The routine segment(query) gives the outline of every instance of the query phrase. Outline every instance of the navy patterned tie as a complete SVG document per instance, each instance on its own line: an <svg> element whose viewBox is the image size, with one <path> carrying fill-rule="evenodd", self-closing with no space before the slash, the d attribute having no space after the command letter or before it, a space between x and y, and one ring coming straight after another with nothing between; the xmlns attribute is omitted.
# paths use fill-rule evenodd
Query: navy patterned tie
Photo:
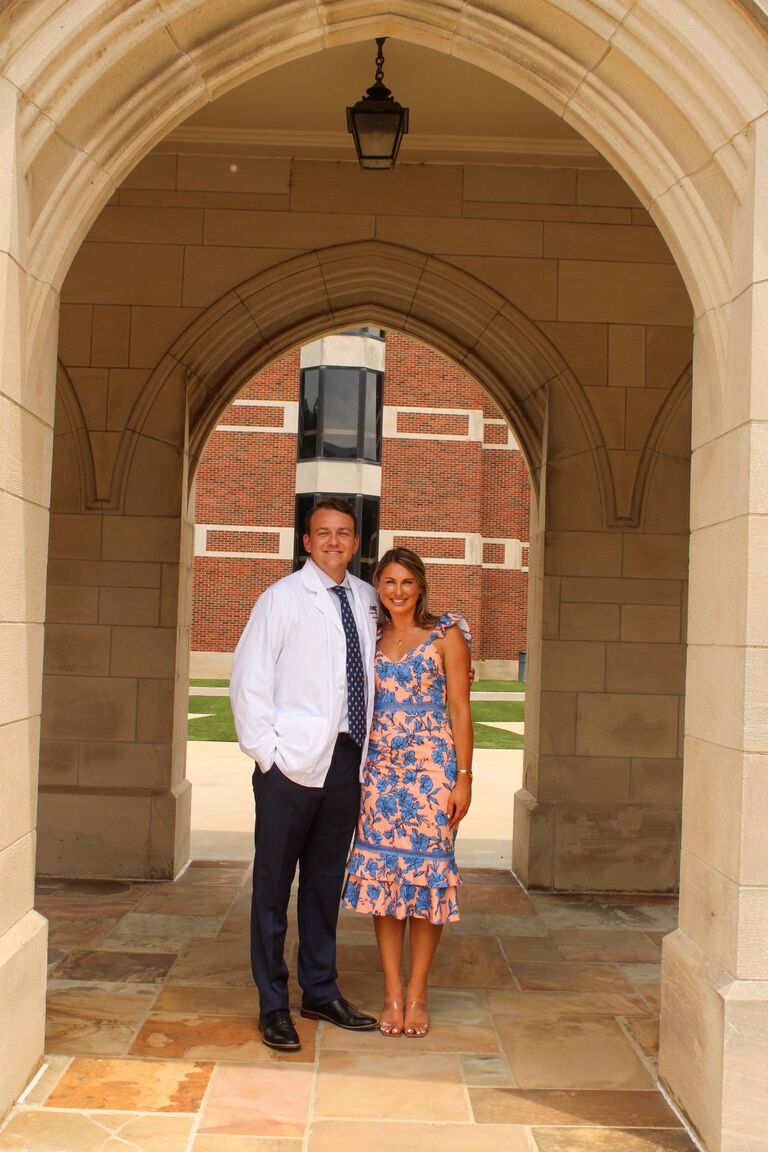
<svg viewBox="0 0 768 1152"><path fill-rule="evenodd" d="M365 738L367 725L366 718L365 683L364 672L359 639L357 629L345 589L342 585L332 586L331 591L337 595L340 601L342 622L346 640L346 658L349 734L354 741L362 748Z"/></svg>

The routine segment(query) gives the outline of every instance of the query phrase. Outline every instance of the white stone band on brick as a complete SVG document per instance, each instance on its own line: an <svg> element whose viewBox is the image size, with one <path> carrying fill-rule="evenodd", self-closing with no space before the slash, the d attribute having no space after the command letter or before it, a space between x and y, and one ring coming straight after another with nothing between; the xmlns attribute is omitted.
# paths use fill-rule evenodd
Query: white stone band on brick
<svg viewBox="0 0 768 1152"><path fill-rule="evenodd" d="M290 527L281 527L258 525L204 524L195 524L194 541L194 550L195 556L222 558L269 559L285 559L292 560L294 549L294 529ZM208 532L251 534L271 534L280 537L277 551L224 550L208 547Z"/></svg>
<svg viewBox="0 0 768 1152"><path fill-rule="evenodd" d="M326 366L364 368L382 373L385 369L385 341L368 336L358 336L333 334L303 346L300 355L300 369Z"/></svg>
<svg viewBox="0 0 768 1152"><path fill-rule="evenodd" d="M296 493L322 492L326 493L343 492L377 496L381 496L381 466L361 461L318 460L299 461L296 468Z"/></svg>
<svg viewBox="0 0 768 1152"><path fill-rule="evenodd" d="M260 400L236 400L232 403L231 408L254 408L283 409L283 422L282 426L254 424L218 424L216 430L221 432L272 433L283 433L295 435L298 427L298 401Z"/></svg>
<svg viewBox="0 0 768 1152"><path fill-rule="evenodd" d="M398 530L379 530L379 557L394 546L395 539L401 541L410 538L416 540L463 540L465 547L463 557L453 557L431 556L423 550L419 553L425 563L433 565L453 565L475 566L491 569L528 570L527 563L528 543L517 540L486 538L477 533L463 533ZM502 545L505 550L503 562L497 563L482 562L484 544Z"/></svg>
<svg viewBox="0 0 768 1152"><path fill-rule="evenodd" d="M485 569L504 569L528 572L528 542L524 542L517 539L505 539L483 538L482 545L498 545L504 547L504 559L501 563L483 562L481 566Z"/></svg>
<svg viewBox="0 0 768 1152"><path fill-rule="evenodd" d="M483 441L483 410L475 409L441 408L401 406L389 406L385 405L383 409L383 437L388 438L441 441ZM465 434L420 433L399 430L399 414L410 414L452 418L463 417L467 419L467 430Z"/></svg>
<svg viewBox="0 0 768 1152"><path fill-rule="evenodd" d="M493 418L483 418L483 427L493 425L507 427L507 437L506 442L494 443L486 442L483 436L483 449L490 450L520 451L520 449L511 427L506 420Z"/></svg>

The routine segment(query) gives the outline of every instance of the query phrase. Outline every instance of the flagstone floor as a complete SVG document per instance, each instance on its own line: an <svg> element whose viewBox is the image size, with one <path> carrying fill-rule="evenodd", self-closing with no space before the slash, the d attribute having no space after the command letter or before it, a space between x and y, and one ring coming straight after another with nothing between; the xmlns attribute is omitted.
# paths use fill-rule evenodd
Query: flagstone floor
<svg viewBox="0 0 768 1152"><path fill-rule="evenodd" d="M527 895L508 872L466 870L461 895L462 921L444 932L434 970L431 1031L423 1041L344 1032L327 1025L298 1021L304 1047L299 1053L278 1055L260 1044L248 957L249 870L245 862L196 861L175 884L49 881L41 884L37 907L51 921L47 1064L43 1073L0 1131L0 1149L30 1152L387 1152L414 1148L423 1152L693 1152L695 1147L655 1087L661 938L675 926L676 903L667 897ZM373 1013L381 1006L376 952L369 920L347 912L340 920L339 961L344 994Z"/></svg>

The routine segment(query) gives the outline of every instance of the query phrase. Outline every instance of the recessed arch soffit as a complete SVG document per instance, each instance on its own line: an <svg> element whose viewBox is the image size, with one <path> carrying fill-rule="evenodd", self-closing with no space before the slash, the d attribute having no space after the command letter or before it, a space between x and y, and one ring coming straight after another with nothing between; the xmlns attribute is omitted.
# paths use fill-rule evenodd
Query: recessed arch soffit
<svg viewBox="0 0 768 1152"><path fill-rule="evenodd" d="M591 453L603 505L605 527L636 528L641 526L645 496L669 419L680 403L680 386L673 389L654 426L639 465L631 511L618 511L609 457L600 428L581 385L557 349L534 323L502 296L467 274L429 255L381 242L363 242L319 251L281 263L232 289L204 312L175 340L150 377L131 415L118 455L109 507L117 507L128 478L133 451L141 435L151 434L151 412L163 388L185 386L188 406L188 441L192 476L207 439L240 389L260 370L292 348L326 332L367 321L414 336L451 358L485 389L514 429L529 466L533 487L539 489L543 434L551 386L565 391Z"/></svg>
<svg viewBox="0 0 768 1152"><path fill-rule="evenodd" d="M312 52L377 35L397 37L456 56L502 77L542 102L585 136L616 168L651 211L681 269L698 314L730 297L732 216L741 196L749 150L746 128L768 108L766 69L768 35L747 5L725 0L678 0L661 6L654 0L563 0L458 3L454 0L411 0L406 6L345 0L243 3L239 0L144 0L128 5L87 0L67 6L52 1L37 5L11 4L4 13L5 73L20 93L23 161L28 180L32 224L31 269L35 277L59 287L76 250L106 200L132 167L166 134L199 107L255 75Z"/></svg>
<svg viewBox="0 0 768 1152"><path fill-rule="evenodd" d="M378 241L366 241L319 250L282 262L233 288L197 318L174 342L146 385L139 405L146 415L166 382L184 372L189 406L189 450L196 459L225 409L254 374L290 349L326 333L365 320L416 337L452 359L484 388L513 428L535 478L540 467L548 385L555 380L566 383L570 393L581 389L561 354L541 330L503 296L469 274L428 254ZM131 420L138 432L141 421Z"/></svg>

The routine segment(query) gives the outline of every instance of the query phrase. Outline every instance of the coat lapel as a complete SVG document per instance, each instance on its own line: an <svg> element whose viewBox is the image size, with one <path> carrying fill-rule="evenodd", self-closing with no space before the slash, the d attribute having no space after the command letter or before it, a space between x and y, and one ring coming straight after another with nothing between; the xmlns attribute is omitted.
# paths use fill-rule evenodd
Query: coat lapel
<svg viewBox="0 0 768 1152"><path fill-rule="evenodd" d="M302 578L305 586L314 596L316 609L320 611L332 627L343 634L343 627L341 622L340 613L332 602L330 593L319 578L312 564L307 560L302 569Z"/></svg>

